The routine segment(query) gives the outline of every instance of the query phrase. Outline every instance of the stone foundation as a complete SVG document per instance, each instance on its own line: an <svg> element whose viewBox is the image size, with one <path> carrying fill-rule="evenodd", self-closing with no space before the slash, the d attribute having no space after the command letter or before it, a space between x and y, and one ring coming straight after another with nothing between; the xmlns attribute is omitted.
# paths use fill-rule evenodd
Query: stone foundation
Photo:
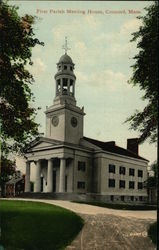
<svg viewBox="0 0 159 250"><path fill-rule="evenodd" d="M89 193L85 194L73 193L24 193L19 196L16 197L25 198L44 199L66 200L74 201L93 202L93 201L109 203L131 203L129 204L137 203L141 204L142 203L147 203L147 196L133 196L133 200L131 196L108 195L104 195Z"/></svg>

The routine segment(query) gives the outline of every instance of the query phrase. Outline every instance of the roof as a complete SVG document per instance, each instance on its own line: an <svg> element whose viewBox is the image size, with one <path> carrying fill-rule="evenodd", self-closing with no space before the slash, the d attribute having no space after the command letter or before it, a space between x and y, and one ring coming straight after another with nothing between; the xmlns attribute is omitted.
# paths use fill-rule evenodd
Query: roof
<svg viewBox="0 0 159 250"><path fill-rule="evenodd" d="M13 178L7 182L5 183L8 184L15 184L20 181L24 179L23 177L18 177L20 178L15 179L17 178Z"/></svg>
<svg viewBox="0 0 159 250"><path fill-rule="evenodd" d="M149 161L148 160L142 157L127 149L125 149L116 145L115 142L116 141L111 141L105 142L101 141L86 137L83 137L84 140L98 147L102 150L108 152L115 153L113 154L121 155L134 158L136 159L140 159L145 161ZM39 137L35 139L26 150L26 152L36 145L41 142L47 142L55 146L63 144L63 142L61 141L55 140L51 138L41 137ZM68 144L67 142L66 144ZM91 147L90 148L91 150Z"/></svg>
<svg viewBox="0 0 159 250"><path fill-rule="evenodd" d="M140 156L129 150L123 148L116 145L115 146L115 141L104 142L93 139L87 137L83 137L85 140L97 146L103 150L106 151L117 154L130 157L134 158L148 161L148 160Z"/></svg>
<svg viewBox="0 0 159 250"><path fill-rule="evenodd" d="M71 57L66 54L65 54L60 57L62 58L60 58L58 63L66 63L73 64L73 62L71 58Z"/></svg>

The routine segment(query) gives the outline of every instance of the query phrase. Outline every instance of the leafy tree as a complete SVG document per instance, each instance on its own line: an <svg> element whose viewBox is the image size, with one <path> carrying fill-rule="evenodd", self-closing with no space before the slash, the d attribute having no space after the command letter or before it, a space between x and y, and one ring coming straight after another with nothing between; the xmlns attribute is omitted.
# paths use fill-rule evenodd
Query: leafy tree
<svg viewBox="0 0 159 250"><path fill-rule="evenodd" d="M148 177L145 183L145 187L147 188L148 198L150 199L149 202L151 199L151 202L154 202L154 198L151 197L154 197L156 190L157 192L158 178L158 165L156 161L150 166L151 171L153 171L153 176L149 175L148 176Z"/></svg>
<svg viewBox="0 0 159 250"><path fill-rule="evenodd" d="M143 98L143 100L147 100L148 102L147 106L141 111L136 110L136 112L125 121L130 123L130 128L139 131L140 135L139 142L142 142L149 138L151 143L155 142L157 139L157 111L158 93L157 89L158 85L158 3L156 0L152 5L146 8L147 14L142 17L137 17L142 20L142 25L137 32L133 33L133 38L130 42L137 41L137 47L139 50L138 54L134 58L136 61L134 65L132 66L133 70L133 74L129 82L134 85L139 85L140 89L145 91Z"/></svg>
<svg viewBox="0 0 159 250"><path fill-rule="evenodd" d="M28 15L21 17L18 14L18 7L14 6L9 6L6 2L0 1L0 35L1 39L0 48L0 72L1 70L0 79L0 108L1 138L0 137L2 154L1 161L1 166L6 166L7 170L8 163L7 158L10 166L11 162L9 157L11 152L23 152L24 147L34 136L38 135L38 125L35 121L37 110L33 107L34 97L32 92L30 86L34 81L33 77L26 68L28 64L32 65L33 63L31 59L32 53L32 48L36 45L45 45L36 38L32 27L35 22L35 17Z"/></svg>
<svg viewBox="0 0 159 250"><path fill-rule="evenodd" d="M15 169L16 169L15 165L15 161L7 159L6 158L2 156L1 161L1 167L0 182L2 196L6 195L5 194L4 191L5 193L4 189L5 191L5 184L8 180L9 182L10 176L11 176L15 173Z"/></svg>

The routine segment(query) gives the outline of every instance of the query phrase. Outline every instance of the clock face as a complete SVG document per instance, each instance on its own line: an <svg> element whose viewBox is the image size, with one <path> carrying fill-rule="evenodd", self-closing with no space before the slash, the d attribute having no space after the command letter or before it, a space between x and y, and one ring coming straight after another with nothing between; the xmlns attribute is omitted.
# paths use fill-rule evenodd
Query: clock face
<svg viewBox="0 0 159 250"><path fill-rule="evenodd" d="M58 126L59 120L58 116L53 116L52 121L53 126L56 126L54 127Z"/></svg>
<svg viewBox="0 0 159 250"><path fill-rule="evenodd" d="M74 127L76 127L78 122L77 123L77 118L76 117L72 117L71 120L71 125Z"/></svg>

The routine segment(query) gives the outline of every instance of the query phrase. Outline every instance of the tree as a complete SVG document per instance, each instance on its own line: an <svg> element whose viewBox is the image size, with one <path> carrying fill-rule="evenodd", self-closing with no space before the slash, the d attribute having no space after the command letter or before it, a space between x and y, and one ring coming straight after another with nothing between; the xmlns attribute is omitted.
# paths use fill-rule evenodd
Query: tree
<svg viewBox="0 0 159 250"><path fill-rule="evenodd" d="M150 167L153 172L153 176L148 176L147 183L147 187L150 188L157 188L157 182L158 168L157 162L154 162Z"/></svg>
<svg viewBox="0 0 159 250"><path fill-rule="evenodd" d="M35 17L28 15L21 17L17 14L18 7L14 6L9 6L6 2L0 1L0 35L1 39L0 66L1 75L0 76L0 105L1 141L1 150L2 154L1 161L1 166L6 166L7 170L8 163L7 158L10 166L11 164L10 154L13 152L23 152L24 145L28 144L33 137L38 135L38 125L35 121L37 110L33 107L34 97L32 92L30 86L34 81L33 77L26 68L28 64L32 65L33 63L31 59L32 53L32 48L36 45L45 45L33 36L35 36L32 26L35 24ZM14 160L12 164L14 167Z"/></svg>
<svg viewBox="0 0 159 250"><path fill-rule="evenodd" d="M148 200L151 202L156 202L157 191L158 179L158 165L156 161L150 166L151 171L153 171L153 176L149 175L148 176L148 177L145 184L146 184L147 191L148 195Z"/></svg>
<svg viewBox="0 0 159 250"><path fill-rule="evenodd" d="M1 166L0 181L1 191L1 195L4 196L5 194L5 184L8 180L9 182L10 176L12 176L15 172L15 161L7 159L5 159L7 158L2 156L1 161Z"/></svg>
<svg viewBox="0 0 159 250"><path fill-rule="evenodd" d="M130 128L139 131L140 135L139 140L140 143L144 141L149 138L151 143L156 142L157 138L157 118L158 112L157 108L158 100L158 3L156 0L152 5L146 8L147 14L142 17L137 17L142 20L142 25L137 32L133 33L133 37L131 42L138 41L137 46L139 50L138 54L134 58L136 61L134 65L132 65L133 70L133 74L129 82L134 85L139 85L140 89L145 91L143 98L143 100L147 100L148 102L147 106L141 111L136 110L136 112L125 121L130 123Z"/></svg>

